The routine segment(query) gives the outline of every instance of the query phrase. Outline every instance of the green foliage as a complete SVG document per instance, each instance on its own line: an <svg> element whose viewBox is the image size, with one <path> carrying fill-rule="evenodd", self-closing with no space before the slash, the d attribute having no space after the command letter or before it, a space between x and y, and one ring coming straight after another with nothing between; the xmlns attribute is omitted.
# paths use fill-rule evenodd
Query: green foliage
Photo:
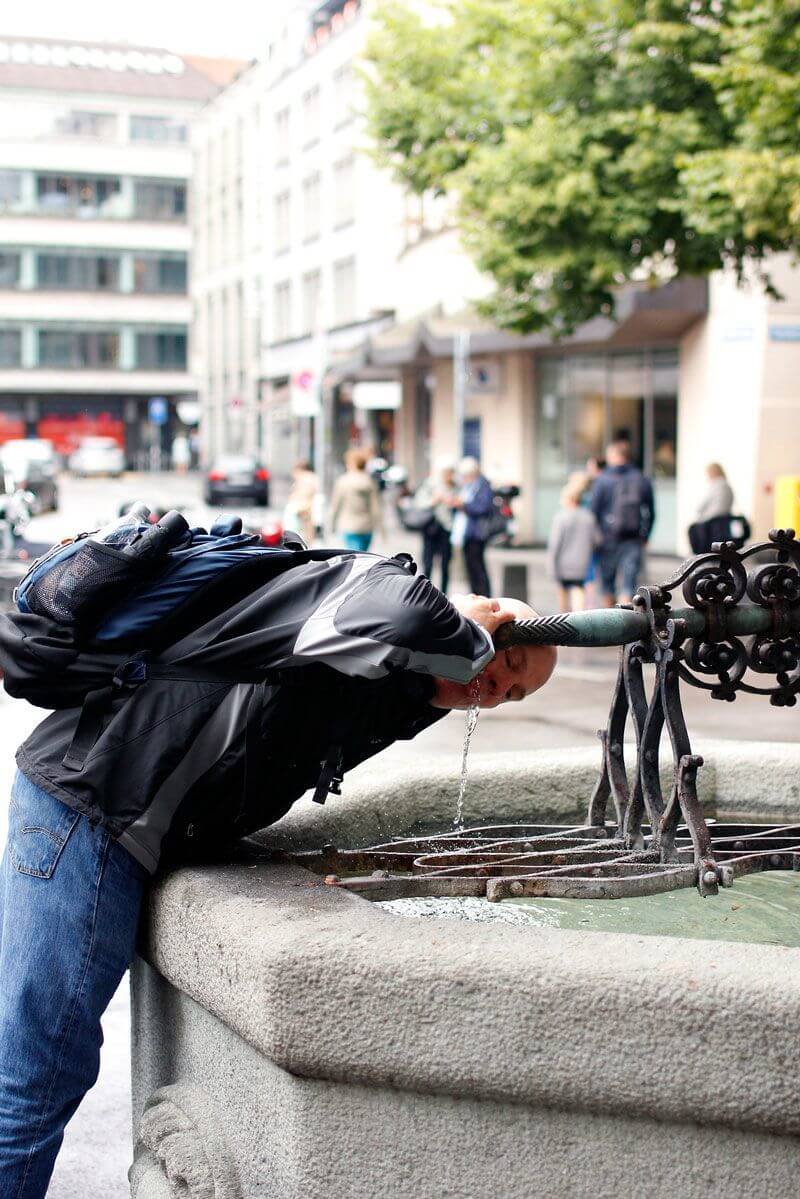
<svg viewBox="0 0 800 1199"><path fill-rule="evenodd" d="M558 335L599 314L613 312L615 287L631 279L660 279L763 259L771 251L797 247L800 218L798 144L800 89L792 85L798 61L799 0L441 0L434 20L394 4L383 8L369 46L368 115L378 157L413 191L453 191L467 248L497 286L486 308L501 325L522 331L548 328Z"/></svg>

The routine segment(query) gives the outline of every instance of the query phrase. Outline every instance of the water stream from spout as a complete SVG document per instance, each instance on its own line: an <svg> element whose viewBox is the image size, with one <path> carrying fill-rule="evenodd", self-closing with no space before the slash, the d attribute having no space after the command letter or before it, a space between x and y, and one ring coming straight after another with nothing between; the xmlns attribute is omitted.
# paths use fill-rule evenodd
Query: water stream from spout
<svg viewBox="0 0 800 1199"><path fill-rule="evenodd" d="M468 757L471 740L476 727L480 710L480 684L479 679L475 679L470 689L471 698L472 702L466 712L465 731L462 756L461 774L454 825L454 829L461 831L464 827L464 800L467 783L468 769Z"/></svg>

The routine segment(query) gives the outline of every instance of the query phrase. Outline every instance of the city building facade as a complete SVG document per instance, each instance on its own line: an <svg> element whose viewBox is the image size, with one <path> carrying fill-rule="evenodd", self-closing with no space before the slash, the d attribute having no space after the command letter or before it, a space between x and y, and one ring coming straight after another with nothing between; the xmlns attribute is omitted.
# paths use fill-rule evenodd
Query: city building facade
<svg viewBox="0 0 800 1199"><path fill-rule="evenodd" d="M357 444L407 467L411 483L419 482L439 459L474 453L495 483L516 483L522 490L516 505L521 540L544 542L566 480L622 430L631 438L634 459L654 481L657 517L651 544L658 551L680 552L706 484L705 467L718 461L730 476L738 510L750 518L759 536L772 524L773 480L800 467L800 270L784 260L772 264L781 299L769 298L756 283L741 288L725 273L621 290L615 320L597 318L559 342L546 335L517 336L494 328L475 314L491 285L463 252L449 199L410 196L373 161L360 112L360 63L374 6L367 0L328 0L293 4L262 60L209 104L196 126L196 176L210 195L198 203L196 296L198 373L208 441L214 452L247 444L256 448L275 475L285 478L296 457L312 457L328 484L345 448ZM236 206L244 225L242 256L221 250L215 267L213 241L228 218L213 214L213 196L235 195L236 178L225 174L223 140L241 121L246 199Z"/></svg>
<svg viewBox="0 0 800 1199"><path fill-rule="evenodd" d="M172 435L179 431L188 437L197 420L196 387L188 366L190 227L188 221L190 166L189 123L194 112L218 90L203 62L158 49L0 37L0 378L0 439L28 435L51 437L65 455L84 433L107 433L125 446L129 466L160 465L168 456ZM213 62L219 78L229 78L234 64Z"/></svg>

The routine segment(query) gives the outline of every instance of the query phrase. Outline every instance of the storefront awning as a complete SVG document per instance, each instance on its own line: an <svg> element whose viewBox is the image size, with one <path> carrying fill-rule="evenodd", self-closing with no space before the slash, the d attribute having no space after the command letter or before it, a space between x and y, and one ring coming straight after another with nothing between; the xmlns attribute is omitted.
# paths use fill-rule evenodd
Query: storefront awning
<svg viewBox="0 0 800 1199"><path fill-rule="evenodd" d="M619 292L615 320L599 316L579 327L572 335L557 342L547 333L520 335L508 332L482 320L472 311L452 317L431 316L391 327L368 338L357 349L331 367L329 373L336 381L364 379L381 375L385 377L407 365L452 356L456 334L466 329L470 334L470 352L474 355L506 352L523 349L544 350L554 346L573 349L580 347L673 344L685 331L708 311L708 284L706 279L690 277L672 281L659 287L632 284Z"/></svg>

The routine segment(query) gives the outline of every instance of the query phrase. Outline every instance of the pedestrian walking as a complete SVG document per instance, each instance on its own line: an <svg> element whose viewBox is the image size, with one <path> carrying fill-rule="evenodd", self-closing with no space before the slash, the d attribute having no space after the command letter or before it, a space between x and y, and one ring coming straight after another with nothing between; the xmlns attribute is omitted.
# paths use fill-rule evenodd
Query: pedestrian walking
<svg viewBox="0 0 800 1199"><path fill-rule="evenodd" d="M490 482L481 472L479 462L474 457L464 457L459 464L458 472L462 485L458 495L451 503L455 513L451 537L454 544L462 547L470 587L473 593L479 595L488 595L491 589L485 562L485 551L490 532L490 519L494 510L494 495Z"/></svg>
<svg viewBox="0 0 800 1199"><path fill-rule="evenodd" d="M642 565L643 551L653 527L655 512L652 484L631 461L631 444L629 438L620 438L607 446L606 467L595 482L592 495L592 509L600 531L600 570L605 604L610 606L617 602L630 602L637 587Z"/></svg>
<svg viewBox="0 0 800 1199"><path fill-rule="evenodd" d="M528 646L494 652L493 635L505 621L536 615L521 602L465 596L451 602L405 560L334 550L263 550L262 572L248 571L250 590L227 593L218 576L204 589L194 569L209 537L189 557L189 594L175 598L176 570L170 565L169 592L151 574L144 586L130 559L118 553L116 586L136 590L130 610L142 652L148 647L142 620L154 621L152 649L121 663L119 649L102 652L91 638L97 626L77 623L71 608L54 619L31 611L0 615L0 666L8 693L54 709L17 752L18 773L12 790L8 840L0 871L0 1195L7 1199L44 1199L66 1125L97 1077L102 1036L100 1019L133 957L140 908L152 873L191 860L229 860L240 839L277 820L311 787L320 803L345 772L400 738L409 740L453 710L469 708L477 687L483 709L524 697L545 684L556 662L553 648ZM108 564L96 559L97 584L89 579L94 542L78 543L87 565L81 596L96 597ZM53 587L49 590L70 604L76 593ZM108 611L120 619L118 596ZM229 519L217 536L229 536Z"/></svg>
<svg viewBox="0 0 800 1199"><path fill-rule="evenodd" d="M454 502L458 497L454 464L447 459L438 461L435 469L416 491L413 504L420 511L431 511L431 520L422 530L422 573L432 581L434 561L439 560L441 574L440 589L446 594L448 589L450 560L452 555L451 537L453 524Z"/></svg>
<svg viewBox="0 0 800 1199"><path fill-rule="evenodd" d="M733 510L734 494L723 468L719 463L713 462L706 466L707 488L696 514L696 521L706 521L716 517L731 515Z"/></svg>
<svg viewBox="0 0 800 1199"><path fill-rule="evenodd" d="M368 455L360 449L349 449L344 456L346 471L335 481L331 498L330 529L332 533L341 529L343 543L348 549L360 551L369 550L374 532L382 526L379 490L375 482L366 469Z"/></svg>
<svg viewBox="0 0 800 1199"><path fill-rule="evenodd" d="M315 534L315 502L320 489L320 482L309 461L303 459L295 463L291 473L292 481L284 512L283 523L285 528L298 533L309 546L312 542Z"/></svg>
<svg viewBox="0 0 800 1199"><path fill-rule="evenodd" d="M558 583L560 611L565 612L584 609L585 604L584 585L599 538L597 523L591 511L582 505L582 499L587 487L587 477L580 472L571 476L561 495L561 507L553 519L548 542L548 574Z"/></svg>
<svg viewBox="0 0 800 1199"><path fill-rule="evenodd" d="M741 547L750 535L750 526L746 516L733 516L734 494L723 468L719 463L711 463L706 467L707 489L697 510L696 520L689 526L687 533L692 552L696 554L709 552L715 543L731 541Z"/></svg>

